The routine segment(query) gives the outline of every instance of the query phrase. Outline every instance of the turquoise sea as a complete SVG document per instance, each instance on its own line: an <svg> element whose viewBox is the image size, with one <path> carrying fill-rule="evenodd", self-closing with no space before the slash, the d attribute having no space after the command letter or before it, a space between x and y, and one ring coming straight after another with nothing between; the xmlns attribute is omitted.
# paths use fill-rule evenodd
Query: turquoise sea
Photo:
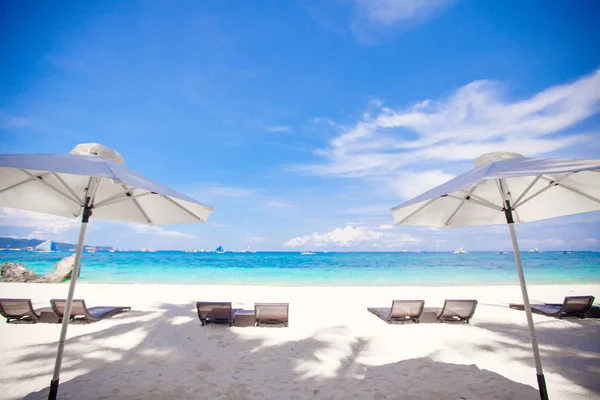
<svg viewBox="0 0 600 400"><path fill-rule="evenodd" d="M287 252L231 253L188 253L172 251L151 252L107 252L83 253L80 281L99 283L136 283L290 285L351 285L360 286L383 285L457 285L518 284L513 253L478 252L459 254L435 252L403 253L384 253L334 252L309 255ZM527 282L540 284L561 283L583 283L600 282L600 252L543 252L522 254ZM0 264L7 261L20 262L39 274L49 273L60 259L74 253L68 252L56 252L42 253L22 251L0 251Z"/></svg>

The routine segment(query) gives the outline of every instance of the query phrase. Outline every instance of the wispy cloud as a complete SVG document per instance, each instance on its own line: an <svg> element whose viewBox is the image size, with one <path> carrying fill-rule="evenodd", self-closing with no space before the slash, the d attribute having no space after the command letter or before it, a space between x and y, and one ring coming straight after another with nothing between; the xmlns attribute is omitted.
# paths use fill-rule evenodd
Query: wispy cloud
<svg viewBox="0 0 600 400"><path fill-rule="evenodd" d="M281 125L279 126L269 126L264 129L268 132L275 133L289 132L291 131L291 127L289 126L285 126Z"/></svg>
<svg viewBox="0 0 600 400"><path fill-rule="evenodd" d="M368 112L352 125L335 128L338 134L329 142L327 147L315 151L316 155L322 158L322 162L300 166L300 170L323 176L380 178L391 184L401 197L410 197L451 178L450 174L432 166L444 162L471 161L483 153L504 150L515 150L527 156L535 156L592 142L594 135L583 133L562 133L599 112L600 98L600 69L591 74L568 84L551 87L523 100L509 101L504 98L501 84L490 81L476 81L460 88L447 98L421 101L407 108L393 110L374 101L375 110Z"/></svg>
<svg viewBox="0 0 600 400"><path fill-rule="evenodd" d="M203 186L193 192L210 197L219 197L242 198L252 197L257 195L257 190L251 188L235 187L220 185L209 185Z"/></svg>
<svg viewBox="0 0 600 400"><path fill-rule="evenodd" d="M138 224L129 224L130 229L131 229L137 233L144 234L163 236L182 239L197 239L197 236L177 231L172 230L168 230L160 227Z"/></svg>
<svg viewBox="0 0 600 400"><path fill-rule="evenodd" d="M424 21L443 9L453 2L453 0L429 0L425 1L419 0L354 0L355 6L355 11L359 16L363 16L372 23L388 26L407 21Z"/></svg>
<svg viewBox="0 0 600 400"><path fill-rule="evenodd" d="M288 208L293 207L293 204L286 202L275 200L268 200L263 204L269 207L282 208Z"/></svg>
<svg viewBox="0 0 600 400"><path fill-rule="evenodd" d="M353 19L351 23L352 32L359 42L365 43L369 43L382 34L393 29L414 27L431 19L446 9L456 0L353 0L354 8Z"/></svg>
<svg viewBox="0 0 600 400"><path fill-rule="evenodd" d="M30 119L24 117L12 115L0 112L0 130L12 130L26 127L31 125Z"/></svg>

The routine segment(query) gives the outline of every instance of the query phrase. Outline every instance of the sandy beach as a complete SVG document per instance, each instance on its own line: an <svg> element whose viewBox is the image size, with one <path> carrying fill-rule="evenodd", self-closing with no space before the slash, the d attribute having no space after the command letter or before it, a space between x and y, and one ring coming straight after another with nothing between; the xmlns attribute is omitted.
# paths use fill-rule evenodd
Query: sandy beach
<svg viewBox="0 0 600 400"><path fill-rule="evenodd" d="M538 399L537 384L524 313L507 308L508 302L520 302L519 286L435 287L288 287L110 284L92 284L80 283L75 298L84 298L89 306L106 305L130 305L133 311L97 323L70 325L58 397L69 399L148 399L174 398L274 399ZM550 396L554 399L581 399L600 398L600 320L560 320L534 315ZM56 324L2 324L0 328L1 399L45 398L50 380L60 326ZM479 304L471 324L442 324L432 323L388 325L366 311L367 306L389 306L392 299L424 299L427 306L441 306L446 298L478 299ZM200 326L195 309L195 300L232 301L234 306L252 309L254 302L290 302L290 324L288 328L229 327L221 325ZM31 298L35 308L48 306L49 299L66 297L67 285L2 283L0 287L0 297ZM600 299L600 285L533 286L529 289L532 300L559 302L567 295L593 295Z"/></svg>

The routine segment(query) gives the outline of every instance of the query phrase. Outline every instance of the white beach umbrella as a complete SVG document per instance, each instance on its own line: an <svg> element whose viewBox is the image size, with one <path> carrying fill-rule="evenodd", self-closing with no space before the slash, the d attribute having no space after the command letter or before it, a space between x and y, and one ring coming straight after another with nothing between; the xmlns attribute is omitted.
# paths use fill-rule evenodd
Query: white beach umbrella
<svg viewBox="0 0 600 400"><path fill-rule="evenodd" d="M441 227L457 227L508 223L529 328L541 398L548 398L529 300L526 288L514 224L580 213L600 210L600 160L544 159L527 158L515 153L497 152L483 155L475 161L475 168L396 207L391 209L395 225L421 225Z"/></svg>
<svg viewBox="0 0 600 400"><path fill-rule="evenodd" d="M205 222L213 209L161 184L147 178L123 165L124 161L120 153L101 145L92 143L78 145L68 154L16 155L0 155L0 206L15 208L73 218L81 218L82 222L68 294L53 376L51 381L49 399L56 399L62 358L76 282L79 274L81 257L87 225L90 217L108 220L132 222L153 225Z"/></svg>

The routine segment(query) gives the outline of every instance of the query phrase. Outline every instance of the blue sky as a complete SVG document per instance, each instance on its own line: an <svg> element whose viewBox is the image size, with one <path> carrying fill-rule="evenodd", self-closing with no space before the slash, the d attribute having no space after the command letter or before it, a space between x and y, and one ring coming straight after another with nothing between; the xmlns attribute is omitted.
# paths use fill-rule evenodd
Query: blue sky
<svg viewBox="0 0 600 400"><path fill-rule="evenodd" d="M350 0L307 1L281 2L197 1L59 2L3 2L0 11L0 153L65 153L78 143L97 142L121 151L128 166L216 208L208 224L155 227L96 221L89 229L87 243L125 248L151 247L212 249L221 244L227 249L291 250L304 249L379 250L402 249L449 250L461 247L471 250L511 248L505 226L444 230L410 227L389 229L393 219L388 209L472 167L473 159L487 151L509 150L536 157L600 158L600 28L595 17L600 14L598 1L563 2L558 0L521 2ZM545 249L600 249L600 213L594 213L518 226L521 246ZM0 212L0 236L47 238L75 242L79 222L4 208Z"/></svg>

